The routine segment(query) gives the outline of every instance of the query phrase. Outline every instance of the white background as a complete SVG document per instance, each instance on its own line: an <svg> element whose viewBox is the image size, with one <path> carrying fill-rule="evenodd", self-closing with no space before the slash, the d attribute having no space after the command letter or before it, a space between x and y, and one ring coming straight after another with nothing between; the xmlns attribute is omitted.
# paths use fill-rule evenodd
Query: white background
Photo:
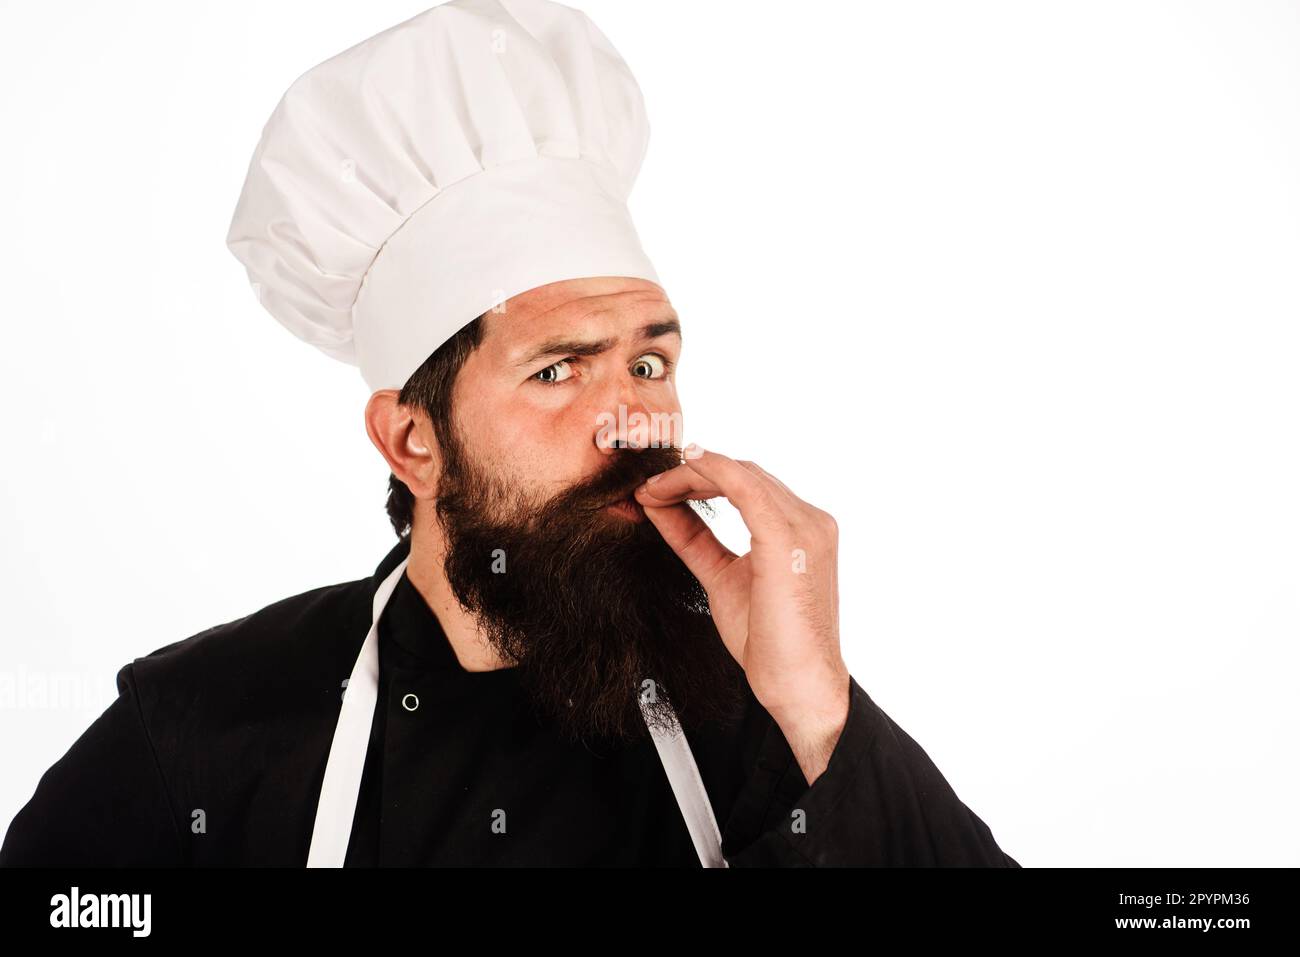
<svg viewBox="0 0 1300 957"><path fill-rule="evenodd" d="M840 521L843 651L857 681L920 744L1004 848L1025 865L1300 865L1295 679L1300 608L1300 378L1300 5L1294 2L766 2L581 0L641 81L654 134L630 207L686 330L681 383L689 439L762 465ZM414 1L226 3L5 3L0 8L0 253L5 337L0 345L0 579L3 585L0 823L9 821L49 767L113 698L115 671L134 657L309 588L368 576L395 540L383 509L388 470L364 433L361 375L297 341L261 309L223 238L260 128L288 84L312 65L430 6ZM44 704L27 691L73 680L73 699ZM733 510L716 522L729 545L747 547Z"/></svg>

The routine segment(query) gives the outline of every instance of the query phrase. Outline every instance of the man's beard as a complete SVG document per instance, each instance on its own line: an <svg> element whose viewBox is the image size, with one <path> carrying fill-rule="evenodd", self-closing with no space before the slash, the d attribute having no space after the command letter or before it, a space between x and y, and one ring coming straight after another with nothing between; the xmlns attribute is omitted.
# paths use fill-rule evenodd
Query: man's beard
<svg viewBox="0 0 1300 957"><path fill-rule="evenodd" d="M445 573L455 597L476 619L485 639L515 668L536 711L570 741L599 736L625 740L647 736L647 725L667 730L674 714L684 726L737 721L744 698L744 672L724 645L711 618L706 591L648 520L637 522L604 509L610 501L630 494L645 478L681 463L679 450L668 447L613 451L603 471L542 502L535 502L468 461L459 442L444 443L444 469L436 507L446 543Z"/></svg>

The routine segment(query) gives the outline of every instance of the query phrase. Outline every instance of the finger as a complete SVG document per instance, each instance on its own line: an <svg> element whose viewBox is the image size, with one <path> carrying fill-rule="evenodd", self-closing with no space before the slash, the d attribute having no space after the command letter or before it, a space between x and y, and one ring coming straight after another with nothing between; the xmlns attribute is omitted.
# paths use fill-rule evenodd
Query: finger
<svg viewBox="0 0 1300 957"><path fill-rule="evenodd" d="M645 511L666 542L681 559L688 569L707 590L718 573L738 557L721 543L698 514L685 503L662 506L646 506Z"/></svg>
<svg viewBox="0 0 1300 957"><path fill-rule="evenodd" d="M795 517L794 511L770 482L725 455L696 447L694 451L689 454L683 464L700 474L705 480L720 490L735 505L755 542L774 542L782 538L789 529Z"/></svg>
<svg viewBox="0 0 1300 957"><path fill-rule="evenodd" d="M647 494L657 500L678 501L690 498L715 497L722 494L721 490L706 480L696 471L683 464L652 477L646 488ZM780 497L796 508L807 507L807 503L800 499L782 482L752 461L744 460L734 460L764 482L770 485L772 493Z"/></svg>
<svg viewBox="0 0 1300 957"><path fill-rule="evenodd" d="M667 471L654 476L648 483L637 489L637 500L644 504L667 504L688 499L703 499L722 496L723 492L692 469L684 465L679 465Z"/></svg>
<svg viewBox="0 0 1300 957"><path fill-rule="evenodd" d="M786 485L754 462L747 460L737 460L738 463L766 482L770 484L772 491L784 500L791 506L797 509L807 504L797 497Z"/></svg>

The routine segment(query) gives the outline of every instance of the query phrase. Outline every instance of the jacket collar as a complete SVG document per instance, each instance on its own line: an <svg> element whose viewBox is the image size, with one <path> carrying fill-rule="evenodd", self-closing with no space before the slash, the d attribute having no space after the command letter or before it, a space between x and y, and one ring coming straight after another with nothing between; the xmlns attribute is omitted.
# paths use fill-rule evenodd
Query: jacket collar
<svg viewBox="0 0 1300 957"><path fill-rule="evenodd" d="M370 580L369 587L369 593L373 596L383 581L388 575L410 552L410 535L408 534L400 539L380 562Z"/></svg>

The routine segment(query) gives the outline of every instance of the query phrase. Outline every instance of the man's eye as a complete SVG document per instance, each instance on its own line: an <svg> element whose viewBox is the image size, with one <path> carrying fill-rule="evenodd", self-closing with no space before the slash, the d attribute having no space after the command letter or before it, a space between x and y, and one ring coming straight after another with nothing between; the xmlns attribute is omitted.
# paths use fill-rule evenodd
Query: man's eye
<svg viewBox="0 0 1300 957"><path fill-rule="evenodd" d="M566 380L572 376L572 371L568 368L569 358L557 362L534 374L532 378L544 384L553 385Z"/></svg>
<svg viewBox="0 0 1300 957"><path fill-rule="evenodd" d="M640 377L653 379L662 377L667 371L669 364L666 359L658 354L651 353L639 357L632 366L633 375Z"/></svg>

